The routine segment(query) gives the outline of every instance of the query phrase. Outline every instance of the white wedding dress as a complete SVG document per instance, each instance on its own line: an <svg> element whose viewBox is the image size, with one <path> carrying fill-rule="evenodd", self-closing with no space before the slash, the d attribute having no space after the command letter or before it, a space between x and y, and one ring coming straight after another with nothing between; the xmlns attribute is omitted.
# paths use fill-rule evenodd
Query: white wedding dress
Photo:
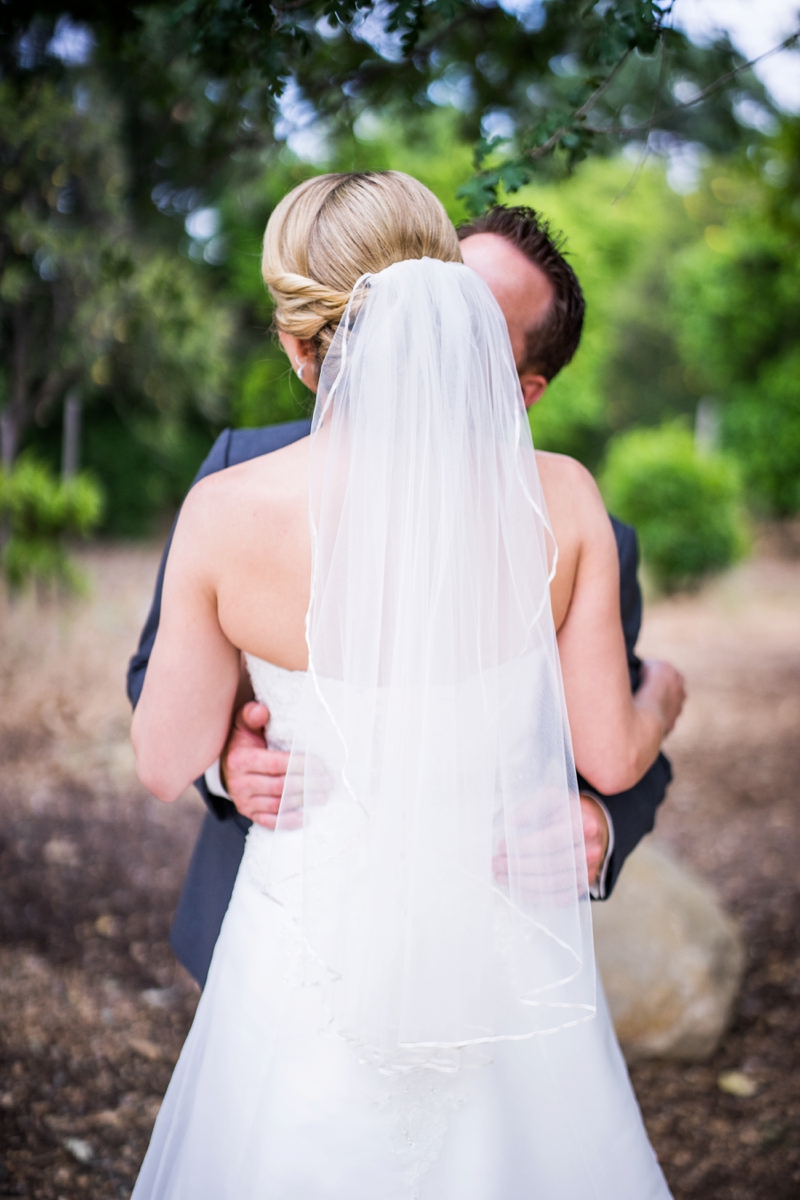
<svg viewBox="0 0 800 1200"><path fill-rule="evenodd" d="M168 1089L132 1200L639 1200L668 1200L670 1193L647 1137L599 983L595 1018L551 1034L494 1043L488 1064L450 1073L425 1068L386 1074L357 1060L346 1042L326 1032L320 990L298 982L295 939L279 905L264 892L264 881L272 834L255 825L248 836L244 857L195 1020ZM268 745L283 750L290 746L305 676L248 656L255 694L270 710Z"/></svg>

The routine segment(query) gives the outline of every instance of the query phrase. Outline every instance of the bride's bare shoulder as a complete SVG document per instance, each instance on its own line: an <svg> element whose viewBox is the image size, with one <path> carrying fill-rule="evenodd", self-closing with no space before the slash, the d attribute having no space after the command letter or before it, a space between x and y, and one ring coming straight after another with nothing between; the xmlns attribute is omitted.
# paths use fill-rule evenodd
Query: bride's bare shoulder
<svg viewBox="0 0 800 1200"><path fill-rule="evenodd" d="M596 483L590 471L574 458L554 452L536 451L537 464L549 511L553 520L559 515L572 521L577 520L582 525L587 521L601 515L607 520L605 508Z"/></svg>
<svg viewBox="0 0 800 1200"><path fill-rule="evenodd" d="M559 551L559 569L551 586L551 595L556 628L560 629L571 607L576 588L582 577L593 587L598 577L616 576L616 547L612 528L596 483L590 472L576 460L561 454L536 452L542 486L553 532Z"/></svg>
<svg viewBox="0 0 800 1200"><path fill-rule="evenodd" d="M259 527L262 538L269 538L271 532L300 507L307 513L308 437L285 447L207 476L192 487L182 507L179 525L183 527L184 536L189 531L207 544L209 540L237 540L239 535L249 536L255 523Z"/></svg>

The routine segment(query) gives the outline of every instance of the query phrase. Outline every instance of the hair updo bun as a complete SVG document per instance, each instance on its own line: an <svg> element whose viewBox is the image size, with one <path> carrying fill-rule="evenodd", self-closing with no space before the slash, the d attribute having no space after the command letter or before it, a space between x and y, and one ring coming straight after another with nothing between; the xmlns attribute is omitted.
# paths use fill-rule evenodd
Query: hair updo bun
<svg viewBox="0 0 800 1200"><path fill-rule="evenodd" d="M312 178L291 191L276 207L266 227L261 272L276 306L274 319L277 328L298 338L317 342L317 360L324 358L358 278L366 272L377 272L399 261L429 257L457 263L463 260L455 230L439 200L417 180L398 171L328 174Z"/></svg>

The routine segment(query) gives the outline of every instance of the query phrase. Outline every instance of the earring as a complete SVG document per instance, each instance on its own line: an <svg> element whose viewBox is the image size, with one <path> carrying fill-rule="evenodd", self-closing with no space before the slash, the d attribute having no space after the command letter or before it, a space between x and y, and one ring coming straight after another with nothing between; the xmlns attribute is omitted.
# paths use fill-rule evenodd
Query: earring
<svg viewBox="0 0 800 1200"><path fill-rule="evenodd" d="M299 356L296 356L296 362L298 365L296 371L298 377L302 382L303 378L303 375L307 361L307 359L301 360Z"/></svg>

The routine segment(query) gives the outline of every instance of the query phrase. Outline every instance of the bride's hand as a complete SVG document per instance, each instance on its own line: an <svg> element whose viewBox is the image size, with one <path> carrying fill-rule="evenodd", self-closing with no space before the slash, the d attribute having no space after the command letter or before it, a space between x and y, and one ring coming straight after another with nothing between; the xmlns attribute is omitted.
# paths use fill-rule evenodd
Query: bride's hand
<svg viewBox="0 0 800 1200"><path fill-rule="evenodd" d="M681 673L669 663L663 660L655 660L645 659L643 663L642 682L634 698L634 703L638 708L654 712L662 724L664 737L672 730L683 708L686 698L685 680Z"/></svg>

